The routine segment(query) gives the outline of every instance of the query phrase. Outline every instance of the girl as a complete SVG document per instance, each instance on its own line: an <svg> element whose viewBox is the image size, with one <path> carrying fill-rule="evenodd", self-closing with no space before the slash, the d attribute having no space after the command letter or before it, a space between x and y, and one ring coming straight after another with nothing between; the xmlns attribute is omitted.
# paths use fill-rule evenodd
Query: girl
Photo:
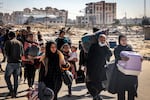
<svg viewBox="0 0 150 100"><path fill-rule="evenodd" d="M39 76L39 82L44 82L46 86L47 87L53 90L55 95L54 100L57 100L57 95L62 85L61 73L62 67L64 64L65 66L65 62L63 54L58 50L57 49L56 43L54 42L48 42L46 45L46 49L45 56L42 57L40 61L42 62L41 65Z"/></svg>
<svg viewBox="0 0 150 100"><path fill-rule="evenodd" d="M65 61L68 62L68 60L70 57L70 48L69 43L68 45L67 43L63 45L61 49L62 52L65 58ZM69 84L68 87L68 96L70 97L72 94L71 90L72 84ZM73 69L70 68L69 70L71 71Z"/></svg>
<svg viewBox="0 0 150 100"><path fill-rule="evenodd" d="M137 76L124 75L124 74L119 71L118 72L118 76L117 74L118 78L118 83L117 81L118 85L118 89L117 92L118 96L118 100L126 100L125 97L125 91L129 92L128 93L128 100L136 100L134 99L136 95L137 97L137 92L138 80ZM132 47L131 46L127 44L127 37L124 35L120 35L119 38L119 45L115 48L114 52L115 58L115 64L119 63L118 62L118 60L123 60L127 61L129 59L127 58L121 58L120 55L121 51L132 51Z"/></svg>

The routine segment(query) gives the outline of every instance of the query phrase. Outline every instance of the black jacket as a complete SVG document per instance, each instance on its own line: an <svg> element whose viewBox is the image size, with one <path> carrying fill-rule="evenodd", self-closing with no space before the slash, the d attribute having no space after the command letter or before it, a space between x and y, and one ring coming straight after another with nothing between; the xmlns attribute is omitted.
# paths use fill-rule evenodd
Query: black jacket
<svg viewBox="0 0 150 100"><path fill-rule="evenodd" d="M101 46L97 43L98 44L93 44L90 48L89 53L88 51L87 64L87 77L90 81L99 82L106 80L106 74L105 67L104 67L106 63L107 59L109 62L109 60L112 55L111 51L110 51L109 47L105 46L103 47L99 47Z"/></svg>

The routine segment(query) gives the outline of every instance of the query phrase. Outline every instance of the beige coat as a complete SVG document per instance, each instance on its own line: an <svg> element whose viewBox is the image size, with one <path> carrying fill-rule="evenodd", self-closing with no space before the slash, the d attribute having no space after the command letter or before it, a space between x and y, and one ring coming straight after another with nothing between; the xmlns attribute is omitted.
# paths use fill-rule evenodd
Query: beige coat
<svg viewBox="0 0 150 100"><path fill-rule="evenodd" d="M42 62L45 67L45 77L47 75L48 69L48 59L45 55L41 57L40 62ZM66 63L64 59L64 56L58 49L57 53L59 56L59 60L60 62L59 63L61 69L63 67L60 65L65 65Z"/></svg>

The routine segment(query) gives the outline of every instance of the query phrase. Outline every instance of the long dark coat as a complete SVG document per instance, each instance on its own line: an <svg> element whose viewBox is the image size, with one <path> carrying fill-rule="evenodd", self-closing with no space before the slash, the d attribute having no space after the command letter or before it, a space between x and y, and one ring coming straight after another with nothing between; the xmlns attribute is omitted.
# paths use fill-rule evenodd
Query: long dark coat
<svg viewBox="0 0 150 100"><path fill-rule="evenodd" d="M104 65L105 66L107 60L109 60L112 55L111 51L110 51L109 47L105 46L101 47L100 46L97 42L97 44L93 44L90 48L89 53L88 51L87 64L87 80L94 82L101 82L107 79L106 77L106 73L105 69Z"/></svg>

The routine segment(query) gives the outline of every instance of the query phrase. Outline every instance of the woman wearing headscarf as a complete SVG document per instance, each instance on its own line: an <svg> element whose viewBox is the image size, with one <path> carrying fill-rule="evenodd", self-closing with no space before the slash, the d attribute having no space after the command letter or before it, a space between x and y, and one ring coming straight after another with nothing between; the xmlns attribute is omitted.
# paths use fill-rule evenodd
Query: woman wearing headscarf
<svg viewBox="0 0 150 100"><path fill-rule="evenodd" d="M136 100L134 99L135 97L136 95L137 97L137 92L138 80L137 76L126 75L121 72L118 70L117 77L118 75L117 82L118 80L117 84L117 88L118 100ZM119 38L119 45L115 48L114 52L115 60L115 64L119 63L118 62L118 60L123 60L127 61L129 59L127 58L121 58L120 55L121 51L133 51L131 46L127 44L127 37L124 35L120 35ZM128 91L128 99L125 99L125 91Z"/></svg>
<svg viewBox="0 0 150 100"><path fill-rule="evenodd" d="M44 82L46 86L47 87L53 90L55 95L54 100L57 100L57 95L62 85L61 73L62 67L64 64L65 66L65 62L63 54L58 50L57 49L56 43L54 42L48 42L46 45L46 49L45 56L42 57L40 61L42 62L41 65L39 76L39 82Z"/></svg>
<svg viewBox="0 0 150 100"><path fill-rule="evenodd" d="M102 87L102 82L106 80L107 79L106 76L106 71L105 69L106 61L110 61L109 60L112 55L110 48L109 48L107 43L106 40L106 36L103 34L101 34L98 39L98 42L97 43L92 45L89 50L87 60L87 74L86 85L89 92L91 94L93 98L93 100L102 100L102 96L101 98L99 95L102 90L104 90L103 85Z"/></svg>

